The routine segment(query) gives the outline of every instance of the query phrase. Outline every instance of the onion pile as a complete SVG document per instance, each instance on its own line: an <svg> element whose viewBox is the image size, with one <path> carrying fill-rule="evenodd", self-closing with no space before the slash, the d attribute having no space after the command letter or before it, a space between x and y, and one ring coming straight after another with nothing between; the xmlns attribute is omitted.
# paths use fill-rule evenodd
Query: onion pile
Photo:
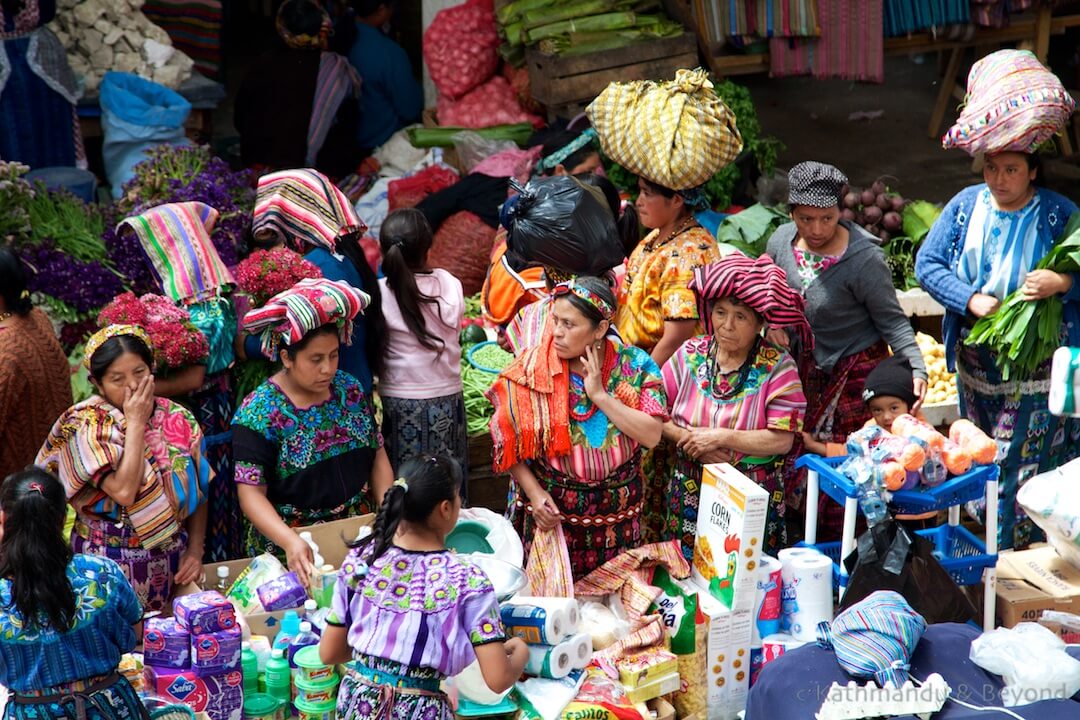
<svg viewBox="0 0 1080 720"><path fill-rule="evenodd" d="M859 225L881 240L882 244L888 243L891 238L902 233L903 221L902 213L908 201L898 193L890 191L883 179L880 178L863 190L852 186L843 196L841 202L841 217Z"/></svg>
<svg viewBox="0 0 1080 720"><path fill-rule="evenodd" d="M497 49L500 42L497 32L494 11L480 2L471 1L458 6L442 10L435 17L423 37L423 56L433 82L441 95L451 98L459 98L491 78L498 68L499 60Z"/></svg>
<svg viewBox="0 0 1080 720"><path fill-rule="evenodd" d="M525 112L518 103L516 95L509 82L502 75L497 75L457 100L449 100L443 96L438 98L437 113L439 125L472 128L483 128L498 125L528 122L537 127L542 126L543 119Z"/></svg>

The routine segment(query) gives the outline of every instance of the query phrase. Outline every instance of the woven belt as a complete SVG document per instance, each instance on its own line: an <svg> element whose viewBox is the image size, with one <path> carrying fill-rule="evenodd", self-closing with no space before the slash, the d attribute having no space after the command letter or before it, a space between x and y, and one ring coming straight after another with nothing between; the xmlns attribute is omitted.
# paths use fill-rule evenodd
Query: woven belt
<svg viewBox="0 0 1080 720"><path fill-rule="evenodd" d="M640 515L643 509L644 500L625 510L613 514L598 516L581 516L562 514L562 520L573 526L592 527L615 525L632 519ZM517 500L516 505L530 513L534 512L532 504Z"/></svg>
<svg viewBox="0 0 1080 720"><path fill-rule="evenodd" d="M119 548L139 549L143 548L141 539L129 529L130 534L126 537L122 534L110 534L105 531L91 526L76 518L73 528L74 532L82 538L95 545Z"/></svg>
<svg viewBox="0 0 1080 720"><path fill-rule="evenodd" d="M62 688L52 688L38 692L14 693L11 698L16 705L46 705L55 704L64 705L70 703L74 703L76 720L88 720L87 708L93 708L101 717L111 717L110 711L113 709L109 700L98 695L101 691L108 690L123 679L118 673L114 672L108 675L70 683ZM149 720L149 713L141 706L136 710L142 720Z"/></svg>
<svg viewBox="0 0 1080 720"><path fill-rule="evenodd" d="M435 696L441 696L440 686L441 680L437 678L414 678L372 669L358 660L348 666L349 671L355 679L369 686L378 687L386 686L398 691L409 691L405 694L419 694Z"/></svg>

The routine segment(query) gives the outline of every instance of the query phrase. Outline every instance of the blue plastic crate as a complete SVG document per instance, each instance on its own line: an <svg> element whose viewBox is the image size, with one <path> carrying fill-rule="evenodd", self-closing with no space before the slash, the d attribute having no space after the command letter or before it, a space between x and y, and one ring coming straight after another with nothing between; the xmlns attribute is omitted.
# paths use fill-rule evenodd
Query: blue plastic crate
<svg viewBox="0 0 1080 720"><path fill-rule="evenodd" d="M936 528L916 531L917 534L930 540L935 546L934 555L958 585L974 585L981 582L983 569L996 566L997 555L987 554L985 544L963 526L942 525ZM834 588L846 587L848 577L841 574L840 562L841 542L830 542L813 545L799 544L800 546L813 547L833 561Z"/></svg>
<svg viewBox="0 0 1080 720"><path fill-rule="evenodd" d="M967 473L953 477L936 487L920 486L914 489L893 492L889 507L895 514L917 514L944 509L982 498L985 493L985 483L998 479L998 465L977 465ZM858 497L858 492L854 483L837 469L846 460L848 456L826 458L813 454L800 456L796 462L796 467L818 472L820 489L841 505L849 498Z"/></svg>

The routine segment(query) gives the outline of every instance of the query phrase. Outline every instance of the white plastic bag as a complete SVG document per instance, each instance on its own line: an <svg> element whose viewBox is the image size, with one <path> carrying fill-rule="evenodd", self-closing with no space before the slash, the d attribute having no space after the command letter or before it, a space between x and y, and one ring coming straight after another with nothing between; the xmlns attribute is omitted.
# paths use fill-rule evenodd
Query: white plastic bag
<svg viewBox="0 0 1080 720"><path fill-rule="evenodd" d="M1080 470L1080 458L1057 468L1034 476L1021 487L1017 494L1017 501L1036 525L1045 531L1054 546L1071 545L1080 551L1080 483L1075 482ZM1078 553L1067 554L1058 547L1060 553L1075 565Z"/></svg>
<svg viewBox="0 0 1080 720"><path fill-rule="evenodd" d="M459 521L469 520L482 524L489 530L486 539L496 557L509 563L518 568L524 568L524 549L520 538L514 529L512 524L501 515L485 508L474 507L461 509Z"/></svg>
<svg viewBox="0 0 1080 720"><path fill-rule="evenodd" d="M1002 676L1006 684L1002 691L1003 704L1007 707L1015 707L1049 699L1069 699L1080 689L1080 662L1066 653L1064 642L1049 629L1036 623L1021 623L1013 628L999 628L984 634L972 641L969 658L975 663L989 672Z"/></svg>

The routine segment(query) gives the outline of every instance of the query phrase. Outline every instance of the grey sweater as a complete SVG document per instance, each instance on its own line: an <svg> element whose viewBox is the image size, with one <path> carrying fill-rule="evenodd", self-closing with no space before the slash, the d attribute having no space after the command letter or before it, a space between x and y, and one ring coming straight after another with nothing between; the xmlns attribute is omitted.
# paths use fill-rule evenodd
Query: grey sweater
<svg viewBox="0 0 1080 720"><path fill-rule="evenodd" d="M850 234L849 245L839 261L827 269L805 287L797 267L792 246L797 233L795 223L781 225L768 241L766 252L786 273L789 286L804 296L806 304L805 312L815 338L814 359L823 370L830 371L841 359L864 350L883 339L894 353L908 358L916 377L927 378L924 361L915 339L914 331L899 304L883 251L870 240L871 236L861 228L846 221L841 221Z"/></svg>

